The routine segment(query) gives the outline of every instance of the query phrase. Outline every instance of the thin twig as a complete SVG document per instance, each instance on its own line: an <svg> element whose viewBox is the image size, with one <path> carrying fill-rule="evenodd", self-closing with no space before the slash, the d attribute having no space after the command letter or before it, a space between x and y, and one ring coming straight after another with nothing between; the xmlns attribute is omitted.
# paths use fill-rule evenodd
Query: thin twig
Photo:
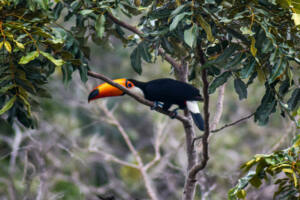
<svg viewBox="0 0 300 200"><path fill-rule="evenodd" d="M213 133L219 132L220 131L224 129L235 125L239 123L252 117L252 115L253 117L255 113L253 113L236 121L228 124L226 124L222 127L211 131Z"/></svg>
<svg viewBox="0 0 300 200"><path fill-rule="evenodd" d="M135 27L120 20L113 16L111 13L107 12L107 16L116 24L123 27L132 32L138 35L139 37L144 38L143 34L140 30ZM170 63L173 67L178 68L181 66L177 61L170 56L165 53L163 49L159 48L158 51L159 54L164 57L165 60Z"/></svg>
<svg viewBox="0 0 300 200"><path fill-rule="evenodd" d="M113 155L108 153L95 148L91 148L90 147L89 152L91 152L100 154L105 157L104 158L105 160L112 161L121 165L134 168L137 169L139 168L139 166L128 162L120 159Z"/></svg>
<svg viewBox="0 0 300 200"><path fill-rule="evenodd" d="M128 135L121 124L119 122L112 113L108 110L106 106L102 106L101 108L104 112L111 122L112 123L116 126L118 130L121 134L126 144L133 155L138 164L138 168L144 180L145 186L147 190L149 197L153 200L158 200L157 193L154 187L153 186L152 181L147 172L146 171L145 166L140 155L138 153L131 141Z"/></svg>

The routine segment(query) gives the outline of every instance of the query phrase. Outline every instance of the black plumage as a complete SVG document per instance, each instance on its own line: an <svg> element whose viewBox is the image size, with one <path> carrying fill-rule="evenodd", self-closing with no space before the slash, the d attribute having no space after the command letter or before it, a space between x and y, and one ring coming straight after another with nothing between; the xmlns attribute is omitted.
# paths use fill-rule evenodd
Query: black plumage
<svg viewBox="0 0 300 200"><path fill-rule="evenodd" d="M165 78L161 78L163 79L158 79L147 82L141 82L133 79L129 79L135 86L140 88L143 92L145 98L151 101L156 101L165 103L164 104L163 109L168 110L169 109L171 105L175 104L179 106L179 108L184 109L186 106L186 101L201 101L203 100L198 89L189 84L179 81L173 79Z"/></svg>
<svg viewBox="0 0 300 200"><path fill-rule="evenodd" d="M158 102L163 102L163 110L168 110L173 104L178 105L180 109L188 108L196 125L200 130L204 131L204 122L202 117L199 111L198 105L197 105L196 101L202 101L203 99L201 95L199 90L191 85L183 82L172 79L162 78L163 79L158 79L147 82L141 82L133 79L129 79L134 85L142 90L145 98L151 101Z"/></svg>

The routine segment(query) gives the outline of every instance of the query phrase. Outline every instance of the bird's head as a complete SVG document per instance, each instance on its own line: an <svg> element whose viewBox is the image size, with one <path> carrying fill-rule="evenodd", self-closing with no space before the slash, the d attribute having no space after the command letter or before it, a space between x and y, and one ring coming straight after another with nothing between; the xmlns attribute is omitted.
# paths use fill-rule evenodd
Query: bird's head
<svg viewBox="0 0 300 200"><path fill-rule="evenodd" d="M99 85L91 91L88 97L88 100L89 102L96 99L101 98L107 97L120 96L125 94L123 91L118 88L113 86L108 83L104 83ZM142 82L135 81L137 80L130 79L120 78L122 79L117 79L113 80L114 82L119 84L133 92L135 94L139 95L143 95L143 92L139 86L138 85Z"/></svg>

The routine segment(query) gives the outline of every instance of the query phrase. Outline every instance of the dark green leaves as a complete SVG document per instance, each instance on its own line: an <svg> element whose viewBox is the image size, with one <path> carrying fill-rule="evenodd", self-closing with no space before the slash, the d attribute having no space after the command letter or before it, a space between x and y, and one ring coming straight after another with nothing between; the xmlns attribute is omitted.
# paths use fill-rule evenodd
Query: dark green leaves
<svg viewBox="0 0 300 200"><path fill-rule="evenodd" d="M152 58L152 57L149 51L149 47L147 43L148 42L143 41L138 45L138 49L140 52L142 57L146 62L150 63Z"/></svg>
<svg viewBox="0 0 300 200"><path fill-rule="evenodd" d="M196 24L192 24L194 25L192 26L188 29L184 31L184 40L187 45L192 48L194 48L196 43L196 41L198 34L198 26Z"/></svg>
<svg viewBox="0 0 300 200"><path fill-rule="evenodd" d="M105 30L105 20L106 20L104 15L99 15L97 18L95 25L95 29L98 37L101 38L103 38Z"/></svg>
<svg viewBox="0 0 300 200"><path fill-rule="evenodd" d="M244 66L240 72L240 77L243 79L245 79L249 77L254 71L256 63L256 60L253 58L251 58L250 61L245 63Z"/></svg>
<svg viewBox="0 0 300 200"><path fill-rule="evenodd" d="M270 75L269 81L270 85L272 83L283 73L287 66L287 60L282 57L280 57L277 61L275 66L274 66L272 71Z"/></svg>
<svg viewBox="0 0 300 200"><path fill-rule="evenodd" d="M16 96L13 96L10 100L6 102L4 106L0 109L0 115L1 115L7 111L13 106L15 101L16 101Z"/></svg>
<svg viewBox="0 0 300 200"><path fill-rule="evenodd" d="M241 100L247 98L247 85L240 79L238 78L234 80L234 87L236 92L239 96L240 101Z"/></svg>
<svg viewBox="0 0 300 200"><path fill-rule="evenodd" d="M142 65L141 67L142 62L141 58L143 58L146 62L150 63L152 58L152 57L149 51L149 47L147 42L146 41L142 41L133 51L130 56L131 62L131 64L134 70L139 74L143 73L142 72Z"/></svg>
<svg viewBox="0 0 300 200"><path fill-rule="evenodd" d="M37 51L33 51L28 53L26 53L28 54L22 57L21 58L19 62L19 64L26 64L31 61L38 57L39 56L39 52Z"/></svg>
<svg viewBox="0 0 300 200"><path fill-rule="evenodd" d="M185 16L193 14L191 12L187 13L187 12L183 13L182 13L178 15L177 15L174 17L170 26L170 31L172 31L176 28L179 23Z"/></svg>
<svg viewBox="0 0 300 200"><path fill-rule="evenodd" d="M277 103L277 99L276 101L274 90L268 85L266 85L266 92L262 100L260 105L257 109L255 113L255 121L257 121L260 125L264 125L268 122L269 118L269 115L274 112L275 112Z"/></svg>
<svg viewBox="0 0 300 200"><path fill-rule="evenodd" d="M206 68L213 65L217 65L223 68L227 62L227 61L239 47L239 45L235 44L231 44L229 45L228 45L221 55L219 55L216 59L208 61L202 66L202 68ZM236 65L239 63L235 61L234 62L232 65ZM231 67L229 63L227 66L228 68ZM243 58L239 57L237 58L241 59Z"/></svg>
<svg viewBox="0 0 300 200"><path fill-rule="evenodd" d="M46 52L40 51L41 54L48 59L55 65L58 67L61 67L65 62L61 59L56 59L50 54Z"/></svg>
<svg viewBox="0 0 300 200"><path fill-rule="evenodd" d="M300 88L298 88L294 90L291 96L291 97L288 101L288 105L290 110L292 111L297 108L298 105L299 107L300 101Z"/></svg>
<svg viewBox="0 0 300 200"><path fill-rule="evenodd" d="M299 185L298 180L300 168L299 154L299 150L300 138L296 137L293 142L292 146L286 149L282 150L269 154L258 154L254 156L254 158L243 164L241 168L246 172L248 172L247 175L241 178L236 186L229 190L228 195L228 199L233 200L242 199L246 199L246 187L253 186L257 188L261 187L263 181L269 181L271 177L277 186L276 188L276 192L274 192L274 199L296 199L299 195L299 191L298 189ZM251 169L255 167L255 171Z"/></svg>
<svg viewBox="0 0 300 200"><path fill-rule="evenodd" d="M134 70L139 74L143 73L142 72L141 59L141 53L138 48L135 48L131 54L130 56L131 64Z"/></svg>
<svg viewBox="0 0 300 200"><path fill-rule="evenodd" d="M231 72L227 71L228 72L225 72L221 75L216 78L210 85L208 90L209 94L211 94L215 92L216 88L217 88L222 85L226 82L227 82L228 78L231 76Z"/></svg>

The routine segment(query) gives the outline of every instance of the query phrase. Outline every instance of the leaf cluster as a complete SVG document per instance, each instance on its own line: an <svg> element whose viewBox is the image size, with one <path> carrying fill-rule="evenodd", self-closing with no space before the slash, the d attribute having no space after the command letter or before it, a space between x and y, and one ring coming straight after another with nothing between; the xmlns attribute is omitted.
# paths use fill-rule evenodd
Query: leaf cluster
<svg viewBox="0 0 300 200"><path fill-rule="evenodd" d="M246 186L252 186L256 188L260 188L263 182L267 182L271 178L277 186L277 190L274 194L274 199L299 199L300 192L299 188L300 172L300 160L299 156L300 150L300 137L298 136L293 142L291 147L281 151L277 151L271 154L259 154L254 156L254 158L242 165L242 169L248 174L240 179L239 178L238 184L228 192L228 199L232 200L237 199L245 199L247 194L246 193ZM250 170L250 169L255 167L255 170Z"/></svg>
<svg viewBox="0 0 300 200"><path fill-rule="evenodd" d="M85 61L83 55L80 60L76 60L79 54L78 47L74 49L73 41L67 33L59 28L51 25L55 20L57 13L52 13L52 8L55 4L51 1L21 1L1 1L0 6L0 63L1 67L0 72L0 115L5 115L8 122L13 123L15 118L26 127L35 127L35 122L31 107L38 104L38 97L49 97L51 96L43 86L47 83L50 75L54 73L56 69L62 69L65 79L70 79L71 73L78 68L82 71L83 80L87 81L87 66L82 63ZM68 40L69 44L64 42Z"/></svg>

